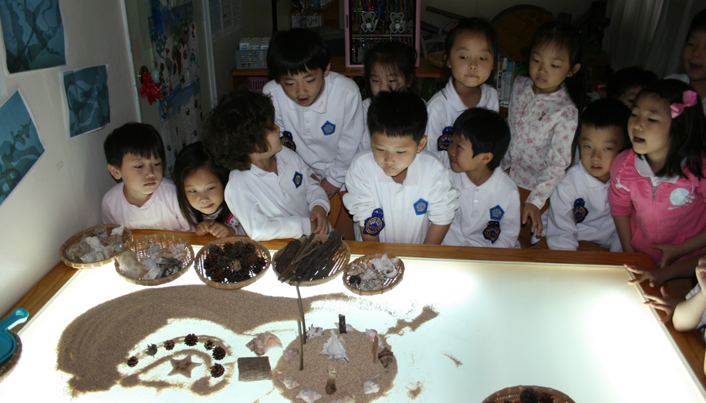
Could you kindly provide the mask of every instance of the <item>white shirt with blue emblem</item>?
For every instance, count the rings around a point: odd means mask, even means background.
[[[447,151],[445,150],[439,150],[439,139],[445,131],[449,134],[455,121],[461,113],[468,109],[459,96],[453,86],[453,77],[451,77],[445,87],[436,93],[432,97],[427,104],[428,117],[428,121],[425,133],[427,136],[427,142],[426,149],[439,157],[447,168],[450,166]],[[476,107],[482,108],[498,112],[499,110],[499,104],[497,90],[488,84],[481,84],[481,97]]]
[[[280,128],[281,132],[287,131],[291,133],[296,147],[296,151],[311,168],[311,172],[321,179],[326,179],[333,185],[339,188],[343,185],[346,173],[361,141],[365,128],[362,104],[359,88],[353,80],[332,71],[324,79],[325,84],[320,96],[311,106],[303,107],[288,97],[280,84],[270,80],[263,88],[263,93],[271,96],[275,109],[275,122]]]
[[[449,171],[452,185],[460,191],[459,199],[460,207],[456,210],[455,217],[442,243],[444,245],[513,248],[518,247],[517,240],[520,229],[520,204],[518,188],[509,176],[499,168],[496,168],[488,180],[479,186],[475,185],[464,172],[457,173]],[[495,242],[484,237],[484,232],[490,221],[497,221],[500,228],[500,233]],[[502,209],[502,215],[499,220],[490,211],[498,208]]]
[[[403,184],[396,184],[376,163],[371,149],[356,154],[346,177],[346,187],[348,191],[343,197],[343,202],[353,218],[354,223],[362,227],[377,207],[382,209],[385,226],[379,234],[379,242],[405,243],[420,244],[424,242],[426,235],[431,224],[444,225],[451,223],[458,205],[458,191],[452,187],[447,170],[435,156],[425,151],[420,152],[409,167]],[[363,240],[358,234],[356,240]]]
[[[265,240],[285,238],[295,238],[311,233],[310,211],[317,205],[322,206],[328,213],[331,208],[326,194],[317,181],[311,178],[309,168],[295,152],[284,147],[275,155],[278,173],[265,171],[254,165],[247,171],[232,170],[225,191],[225,199],[228,207],[250,237],[256,240]]]
[[[550,197],[550,207],[542,216],[544,231],[549,249],[568,250],[577,250],[579,241],[589,241],[610,249],[611,252],[622,252],[622,247],[615,226],[608,201],[608,192],[610,181],[604,184],[586,171],[581,163],[570,168],[553,193]],[[574,212],[577,199],[583,199],[583,208],[578,211],[579,217],[583,217],[583,221],[577,224]]]

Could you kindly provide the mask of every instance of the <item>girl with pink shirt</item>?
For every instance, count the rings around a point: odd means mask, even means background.
[[[697,92],[687,84],[677,80],[661,80],[644,88],[636,97],[628,123],[628,131],[633,147],[617,156],[611,167],[611,184],[608,196],[611,210],[624,252],[643,252],[649,254],[656,265],[664,270],[670,263],[706,253],[706,155],[706,143],[703,134],[706,130],[706,122]]]

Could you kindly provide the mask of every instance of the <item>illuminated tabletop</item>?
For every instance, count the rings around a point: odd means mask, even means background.
[[[620,266],[545,263],[563,255],[521,251],[489,252],[485,249],[432,249],[403,245],[367,245],[351,242],[352,260],[357,254],[383,250],[402,256],[407,270],[400,285],[383,295],[361,297],[346,290],[340,277],[319,286],[301,288],[302,297],[342,292],[354,299],[332,303],[317,303],[306,317],[308,324],[330,328],[339,313],[345,314],[348,322],[359,330],[374,328],[383,333],[400,319],[411,320],[429,306],[439,315],[414,330],[409,328],[385,338],[393,348],[399,371],[392,390],[379,401],[409,401],[408,390],[419,384],[423,387],[414,402],[478,402],[501,388],[518,385],[540,385],[560,390],[579,402],[706,402],[706,392],[679,349],[670,330],[660,324],[656,313],[644,305],[640,288],[627,283],[630,274]],[[270,381],[238,382],[236,376],[226,388],[202,399],[186,390],[166,389],[159,392],[144,386],[125,388],[117,386],[106,392],[89,393],[71,399],[66,390],[67,374],[56,371],[56,345],[66,325],[95,305],[146,288],[119,279],[113,265],[82,271],[73,276],[19,332],[23,346],[21,359],[11,374],[0,383],[2,401],[19,401],[32,396],[48,401],[100,402],[105,401],[155,401],[174,402],[195,400],[276,402],[284,400]],[[271,268],[263,278],[244,289],[268,296],[297,297],[294,288],[278,282]],[[257,332],[272,330],[287,344],[296,337],[296,321],[266,324],[257,328]],[[243,346],[252,335],[218,335],[240,349],[233,352],[246,357],[253,354]],[[185,275],[161,287],[202,284],[192,268]],[[449,258],[463,253],[488,260],[442,259],[431,257],[405,257],[405,249],[412,255],[433,255],[439,251]],[[604,263],[617,255],[622,261],[640,256],[596,253],[590,263]],[[267,353],[273,369],[283,350],[275,348]],[[500,255],[515,261],[519,256],[538,263],[492,261]],[[264,243],[272,250],[282,247],[283,241]]]

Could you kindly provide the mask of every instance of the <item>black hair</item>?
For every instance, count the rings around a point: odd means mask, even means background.
[[[282,75],[293,75],[319,69],[325,72],[330,62],[331,56],[327,45],[323,39],[318,34],[311,30],[303,28],[294,28],[287,31],[280,31],[274,34],[270,41],[267,56],[267,62],[270,73],[275,81],[279,83]]]
[[[637,87],[642,88],[658,80],[657,76],[653,71],[646,70],[639,66],[633,66],[616,71],[608,80],[606,86],[606,94],[608,98],[617,99],[626,92]]]
[[[417,144],[424,137],[428,116],[425,103],[418,95],[408,92],[393,92],[381,91],[377,96],[373,98],[370,106],[368,112],[367,122],[370,134],[379,133],[383,133],[389,137],[400,137],[411,136]]]
[[[455,43],[457,37],[462,33],[466,32],[485,35],[487,41],[493,56],[493,69],[491,72],[489,80],[493,80],[495,72],[497,68],[498,50],[498,36],[496,31],[492,25],[484,18],[477,18],[462,18],[452,29],[446,37],[444,50],[446,62],[450,59],[450,53]],[[445,71],[446,76],[450,76],[450,69],[445,62],[443,70]]]
[[[258,152],[265,152],[270,148],[265,137],[267,132],[275,129],[274,117],[275,111],[271,100],[268,96],[261,93],[249,91],[243,87],[239,87],[230,94],[222,98],[217,105],[205,118],[202,137],[204,146],[213,159],[215,163],[231,170],[250,170],[251,161],[248,154]]]
[[[487,165],[488,169],[493,170],[499,166],[506,153],[510,143],[511,137],[510,129],[504,118],[497,112],[481,108],[471,108],[464,111],[456,120],[453,125],[453,134],[461,136],[467,139],[472,144],[473,152],[473,156],[480,154],[489,152],[493,153],[493,158]]]
[[[572,143],[572,156],[576,155],[576,151],[579,145],[579,141],[584,127],[593,127],[597,129],[607,129],[611,127],[615,127],[619,129],[623,140],[622,151],[631,147],[631,143],[627,129],[627,124],[630,113],[630,108],[617,99],[609,98],[594,101],[588,104],[580,119],[579,126],[579,130]]]
[[[692,19],[689,28],[687,32],[687,40],[694,32],[701,31],[706,31],[706,9],[703,9],[696,14]]]
[[[150,158],[153,156],[158,155],[164,164],[166,162],[164,145],[160,133],[151,125],[142,123],[130,122],[114,130],[109,134],[104,142],[104,151],[106,158],[108,164],[120,169],[124,155],[130,153],[145,158]]]
[[[379,64],[383,66],[392,72],[400,75],[404,78],[406,86],[411,88],[414,84],[417,53],[415,49],[399,41],[384,41],[377,44],[371,49],[367,53],[364,66],[364,81],[368,96],[372,97],[373,95],[370,82],[373,66]]]
[[[541,25],[536,31],[530,46],[530,63],[532,56],[532,52],[538,47],[550,45],[562,50],[566,50],[569,55],[569,72],[572,72],[581,61],[583,56],[581,35],[579,29],[570,24],[557,21],[548,21]],[[579,71],[566,78],[564,82],[571,98],[577,108],[581,111],[586,97],[584,81],[584,69],[579,69]]]
[[[656,176],[664,177],[679,176],[686,177],[682,167],[682,163],[696,177],[704,179],[702,172],[702,158],[706,150],[706,118],[703,113],[701,99],[693,88],[682,81],[671,79],[662,79],[644,88],[636,97],[636,102],[641,98],[648,96],[657,96],[663,100],[668,111],[670,111],[670,106],[675,103],[683,104],[683,95],[685,91],[692,91],[696,93],[697,101],[694,106],[685,107],[679,116],[672,118],[669,131],[670,147],[665,165],[660,171],[655,173]]]
[[[199,223],[203,221],[202,213],[191,205],[188,200],[184,187],[184,181],[193,173],[202,167],[205,168],[218,178],[224,188],[228,182],[229,174],[229,170],[214,163],[212,159],[206,151],[201,141],[190,144],[182,149],[177,155],[174,167],[174,180],[177,190],[177,198],[181,212],[187,219],[192,227],[196,227]],[[230,211],[224,200],[219,207],[221,211],[214,221],[221,223],[226,223],[230,215]]]

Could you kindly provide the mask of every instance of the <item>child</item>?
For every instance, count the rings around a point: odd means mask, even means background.
[[[547,22],[537,30],[530,47],[529,77],[518,77],[513,84],[508,118],[512,136],[508,151],[502,163],[503,169],[509,169],[510,176],[519,187],[522,210],[522,224],[532,223],[523,228],[518,239],[523,247],[529,246],[532,231],[539,238],[542,233],[541,215],[548,199],[562,178],[571,160],[571,145],[578,123],[578,109],[574,100],[579,100],[583,85],[574,77],[580,68],[581,52],[581,39],[579,30],[567,23]]]
[[[619,100],[629,108],[632,108],[633,102],[636,95],[646,86],[658,80],[657,75],[651,71],[642,68],[638,66],[634,66],[619,70],[613,74],[606,84],[606,98]]]
[[[381,92],[372,101],[368,115],[368,124],[371,135],[372,150],[362,152],[356,155],[346,177],[346,187],[348,191],[343,197],[343,202],[353,217],[353,221],[360,226],[361,236],[358,240],[387,242],[440,244],[446,234],[458,205],[458,191],[452,188],[447,171],[435,156],[423,151],[426,140],[424,133],[427,116],[424,101],[416,95],[408,92]]]
[[[270,98],[263,94],[239,89],[222,99],[204,122],[203,144],[216,163],[232,170],[224,194],[227,205],[250,237],[256,240],[268,240],[278,238],[293,238],[312,233],[323,234],[328,233],[329,227],[326,217],[330,207],[328,199],[318,182],[311,178],[309,168],[296,153],[282,146],[279,140],[279,127],[274,123],[275,111]]]
[[[245,235],[244,231],[229,209],[224,200],[224,188],[228,181],[229,174],[228,170],[214,163],[204,148],[202,142],[197,142],[189,145],[180,151],[176,159],[174,169],[174,177],[180,209],[189,222],[191,226],[199,236],[210,234],[218,238],[223,238],[232,234]]]
[[[445,46],[446,66],[451,69],[451,76],[445,88],[435,94],[429,101],[427,106],[429,121],[425,133],[428,139],[427,149],[439,157],[446,167],[450,167],[447,152],[450,142],[452,126],[457,117],[466,109],[478,107],[495,111],[499,110],[497,90],[486,83],[494,70],[498,46],[497,32],[486,20],[479,18],[467,18],[461,20],[446,37]]]
[[[695,15],[690,24],[683,53],[683,61],[686,74],[675,74],[665,77],[669,79],[678,79],[688,84],[695,89],[701,98],[704,114],[706,114],[706,12],[706,8]]]
[[[110,173],[116,181],[122,181],[106,192],[102,201],[102,217],[105,224],[119,224],[131,229],[157,229],[171,231],[189,231],[189,224],[180,210],[176,195],[176,188],[173,182],[168,179],[163,179],[164,146],[160,135],[151,125],[139,123],[127,123],[111,133],[104,142],[104,149]]]
[[[363,109],[363,120],[367,121],[367,112],[373,97],[381,91],[406,91],[414,84],[415,76],[415,67],[417,55],[415,49],[398,41],[383,41],[374,46],[366,55],[364,70],[364,80],[368,96],[362,103]],[[370,135],[366,132],[362,137],[358,151],[370,149]]]
[[[628,123],[628,131],[633,148],[622,153],[615,159],[610,170],[611,184],[608,196],[617,231],[624,251],[647,253],[659,267],[706,252],[706,182],[704,178],[704,143],[703,134],[706,129],[706,119],[700,107],[698,94],[686,84],[677,80],[661,80],[641,90],[636,99]]]
[[[348,167],[360,143],[365,128],[359,88],[353,80],[334,72],[330,72],[330,57],[327,45],[319,35],[308,29],[297,28],[287,31],[279,31],[271,38],[267,56],[268,68],[274,79],[265,85],[262,92],[271,96],[275,109],[275,124],[282,128],[282,142],[296,152],[309,165],[311,173],[321,181],[321,185],[330,199],[335,195],[343,184]]]
[[[455,217],[443,242],[444,245],[515,248],[520,228],[520,210],[519,193],[515,184],[499,166],[510,143],[510,131],[504,119],[499,113],[479,108],[465,110],[455,121],[448,154],[452,172],[451,177],[452,186],[460,191],[460,208],[456,210]]]
[[[672,320],[674,327],[677,331],[684,332],[696,329],[700,329],[703,340],[706,340],[706,336],[704,332],[706,329],[706,258],[701,258],[695,270],[698,283],[687,295],[685,301],[678,303],[675,309]],[[706,374],[706,360],[703,367]]]
[[[549,209],[542,217],[546,229],[545,233],[548,249],[577,250],[580,242],[589,242],[597,244],[614,252],[620,252],[622,249],[608,203],[608,193],[611,163],[630,143],[626,129],[627,122],[630,111],[622,102],[616,99],[602,99],[590,103],[582,115],[580,131],[578,139],[580,158],[580,164],[572,166],[566,173],[551,196]]]

